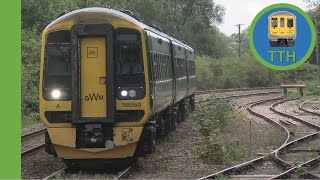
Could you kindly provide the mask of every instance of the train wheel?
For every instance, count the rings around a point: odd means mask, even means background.
[[[186,103],[182,103],[180,107],[181,107],[181,121],[184,121],[186,119],[187,115],[187,110],[185,104]]]
[[[157,122],[157,131],[156,135],[157,133],[157,138],[160,139],[158,138],[163,138],[165,135],[165,125],[164,121],[162,117],[160,117]]]
[[[182,119],[181,114],[182,116],[181,110],[182,109],[178,108],[177,113],[177,120],[176,118],[177,122],[177,123],[181,123],[182,121]]]
[[[172,125],[171,128],[172,126],[172,131],[175,131],[177,127],[177,114],[174,110],[172,113],[171,111],[171,121]]]
[[[165,115],[164,124],[164,136],[166,136],[170,134],[171,130],[171,121],[170,114],[169,113]]]
[[[195,109],[195,98],[194,93],[190,98],[189,103],[191,112],[192,111],[196,110]]]
[[[146,154],[149,154],[155,151],[156,137],[156,131],[154,127],[150,126],[151,127],[146,127],[147,136],[145,146],[145,150],[144,150]]]

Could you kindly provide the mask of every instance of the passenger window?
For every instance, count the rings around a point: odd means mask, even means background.
[[[284,18],[280,18],[280,27],[284,27],[285,25],[285,19]]]
[[[277,26],[278,28],[278,19],[276,18],[272,18],[272,27],[276,28]]]
[[[292,28],[294,26],[293,23],[293,18],[288,18],[287,23],[287,27]]]

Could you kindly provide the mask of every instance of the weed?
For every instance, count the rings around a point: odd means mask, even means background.
[[[266,161],[273,161],[275,159],[274,154],[270,154],[272,153],[268,154],[265,158]]]
[[[295,172],[295,176],[300,177],[300,178],[305,176],[306,174],[307,176],[307,173],[310,169],[310,167],[302,167],[298,168]]]

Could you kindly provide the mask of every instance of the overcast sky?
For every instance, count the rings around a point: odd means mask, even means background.
[[[255,16],[264,8],[270,5],[278,3],[287,3],[295,5],[299,7],[304,10],[308,9],[307,4],[302,0],[214,0],[215,3],[220,4],[225,7],[226,11],[225,12],[224,20],[222,24],[218,26],[221,31],[225,34],[229,36],[230,35],[238,32],[237,27],[234,25],[239,24],[246,24],[241,28],[247,28],[251,23]]]

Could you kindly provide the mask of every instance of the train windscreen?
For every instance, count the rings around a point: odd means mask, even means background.
[[[125,29],[121,28],[121,29],[116,30],[116,37],[114,50],[115,54],[114,53],[116,68],[116,78],[118,85],[144,85],[145,81],[144,80],[144,74],[143,61],[142,52],[141,37],[139,32],[135,30],[129,29]]]
[[[292,28],[294,26],[293,23],[293,18],[288,18],[287,22],[287,26],[290,28]]]
[[[70,38],[69,31],[65,30],[60,31],[56,31],[48,34],[47,39],[45,50],[45,58],[43,86],[43,97],[47,100],[55,100],[52,93],[59,90],[59,100],[71,100],[71,92],[70,94],[72,81],[71,61],[71,57]]]
[[[278,25],[278,19],[276,18],[272,18],[272,27],[276,28]]]

